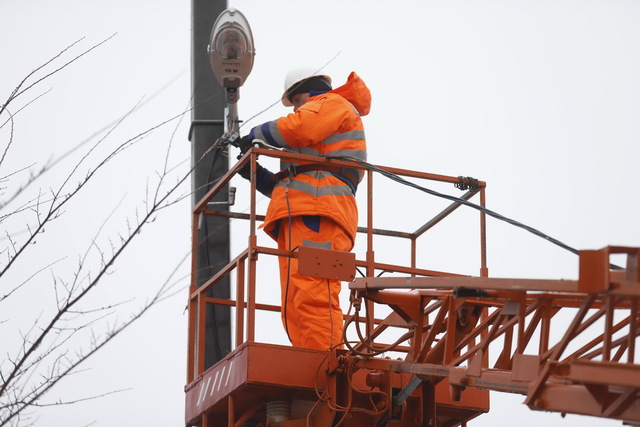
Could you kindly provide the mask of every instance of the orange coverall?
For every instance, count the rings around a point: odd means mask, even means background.
[[[271,192],[271,199],[263,226],[266,232],[277,241],[279,249],[291,250],[301,245],[317,246],[349,252],[354,245],[358,218],[355,196],[355,187],[362,178],[362,171],[345,168],[341,173],[319,170],[304,171],[278,181]],[[370,90],[356,73],[351,73],[344,85],[330,91],[309,97],[306,103],[285,117],[254,127],[249,134],[250,139],[258,138],[271,145],[298,153],[317,156],[343,156],[366,160],[366,142],[361,117],[369,113],[371,102]],[[343,316],[339,303],[340,281],[304,276],[298,272],[296,259],[281,257],[280,262],[282,301],[282,320],[293,345],[325,350],[341,343]],[[281,162],[281,170],[288,170],[292,164],[288,162]]]

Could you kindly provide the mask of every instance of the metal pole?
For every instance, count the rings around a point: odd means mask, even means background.
[[[207,192],[220,176],[228,171],[229,165],[227,152],[213,152],[201,160],[202,156],[224,132],[226,97],[225,89],[219,85],[211,69],[207,48],[211,31],[216,18],[227,8],[227,0],[192,0],[192,41],[191,48],[192,82],[192,122],[189,134],[192,150],[192,163],[195,167],[192,179],[192,207],[196,204]],[[196,259],[196,277],[197,287],[201,285],[230,261],[230,235],[228,219],[205,216],[197,232]],[[222,359],[231,349],[230,308],[211,304],[207,308],[207,315],[205,331],[205,369]],[[230,280],[226,278],[215,286],[207,296],[225,299],[230,299]],[[223,191],[215,197],[213,201],[224,202],[229,191]],[[216,208],[222,210],[228,209],[228,205],[216,205]]]

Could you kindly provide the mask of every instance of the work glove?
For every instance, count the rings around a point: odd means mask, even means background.
[[[240,149],[240,154],[236,157],[239,159],[252,147],[252,143],[248,135],[244,135],[246,136],[240,138],[235,145]],[[247,162],[238,172],[239,175],[245,179],[250,180],[250,162]]]
[[[242,177],[247,180],[250,180],[251,163],[249,162],[247,162],[238,172],[238,174]],[[258,167],[260,167],[259,164]]]
[[[249,135],[245,135],[238,141],[237,146],[240,150],[240,157],[246,153],[253,146],[252,142],[249,137]]]
[[[276,182],[273,178],[273,173],[267,169],[263,167],[258,163],[256,163],[256,189],[265,196],[270,197]],[[251,180],[250,171],[250,163],[246,163],[238,172],[238,174],[247,180]]]

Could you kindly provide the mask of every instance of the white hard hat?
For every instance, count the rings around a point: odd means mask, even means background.
[[[312,77],[324,77],[330,86],[332,81],[329,75],[319,74],[319,68],[306,66],[293,69],[287,73],[284,84],[284,91],[281,99],[284,106],[289,107],[293,105],[289,98],[288,94],[293,87]]]

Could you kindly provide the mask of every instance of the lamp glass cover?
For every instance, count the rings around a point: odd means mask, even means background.
[[[216,38],[215,45],[215,50],[220,57],[224,59],[241,59],[247,54],[247,42],[244,33],[235,28],[228,28],[219,32]]]

